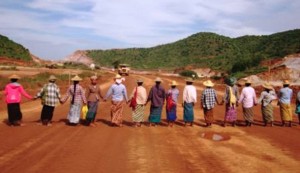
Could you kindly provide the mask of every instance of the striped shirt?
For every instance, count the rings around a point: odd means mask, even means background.
[[[45,84],[43,88],[37,93],[36,98],[41,98],[42,100],[42,104],[45,105],[55,107],[57,104],[61,96],[60,94],[60,90],[58,86],[54,83],[47,83],[49,84]]]
[[[76,90],[74,93],[74,85],[71,85],[68,89],[66,95],[62,100],[62,102],[64,102],[70,97],[71,97],[71,101],[72,103],[72,98],[74,94],[74,104],[81,104],[82,102],[86,104],[87,103],[85,95],[85,92],[83,88],[78,84],[76,86]]]
[[[208,110],[214,108],[216,101],[217,96],[215,90],[212,88],[206,88],[202,93],[201,97],[201,101],[203,108],[208,109]]]
[[[116,83],[112,85],[109,89],[105,97],[105,99],[106,99],[111,96],[112,97],[112,101],[123,101],[125,99],[127,102],[128,100],[126,88],[123,84],[116,84]]]

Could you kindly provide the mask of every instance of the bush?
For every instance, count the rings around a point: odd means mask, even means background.
[[[199,78],[199,77],[196,72],[189,70],[185,70],[179,73],[180,76],[189,77],[196,79]]]

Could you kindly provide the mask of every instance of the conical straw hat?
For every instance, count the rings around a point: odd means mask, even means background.
[[[70,80],[75,81],[81,81],[83,79],[81,78],[77,75]]]
[[[179,84],[177,82],[173,80],[170,85],[171,86],[177,86]]]
[[[14,74],[10,76],[9,79],[20,79],[20,77],[18,75]]]
[[[203,82],[203,85],[207,87],[213,87],[214,86],[214,82],[213,84],[211,80],[206,80],[208,81]]]

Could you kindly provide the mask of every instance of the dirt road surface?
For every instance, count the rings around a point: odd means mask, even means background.
[[[258,105],[255,109],[256,126],[250,127],[242,127],[243,120],[240,107],[238,108],[240,124],[236,127],[228,126],[224,128],[220,125],[224,115],[224,106],[217,106],[215,110],[215,123],[212,128],[205,128],[204,118],[198,102],[195,111],[196,123],[194,127],[184,127],[182,120],[181,94],[178,106],[178,120],[173,128],[167,127],[165,121],[160,126],[148,128],[147,124],[139,128],[132,127],[131,110],[127,105],[124,112],[124,127],[110,127],[110,102],[100,102],[97,118],[97,127],[89,127],[82,125],[74,127],[65,125],[66,117],[69,107],[68,103],[56,107],[54,115],[54,122],[52,127],[39,126],[35,123],[39,119],[41,108],[40,101],[27,102],[22,104],[23,120],[27,125],[23,127],[9,127],[5,123],[7,116],[6,109],[0,110],[0,120],[4,122],[0,124],[0,173],[7,173],[67,173],[81,173],[86,172],[90,173],[111,172],[158,172],[168,173],[195,172],[199,173],[204,172],[236,172],[255,173],[260,172],[265,173],[272,172],[281,173],[300,172],[300,128],[295,121],[292,128],[279,126],[280,117],[277,106],[275,110],[275,118],[277,122],[275,127],[262,127],[260,109]],[[145,87],[149,91],[155,77],[150,75],[132,75],[126,78],[125,84],[130,94],[134,87],[136,78],[142,78],[145,82]],[[173,77],[162,77],[164,87],[169,88],[168,83],[175,78],[179,83],[179,89],[182,95],[184,84],[184,79]],[[105,94],[112,81],[111,76],[101,77],[100,85]],[[200,83],[196,83],[199,97],[203,88]],[[222,94],[223,87],[218,87],[218,94]],[[149,114],[149,104],[146,110],[146,121]],[[88,84],[89,80],[84,80],[82,84]],[[162,117],[165,120],[165,112]]]

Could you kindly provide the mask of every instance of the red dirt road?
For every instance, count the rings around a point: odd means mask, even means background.
[[[23,119],[27,126],[22,127],[9,127],[4,123],[0,124],[0,173],[65,172],[75,173],[90,172],[177,172],[281,172],[300,172],[300,137],[300,126],[296,126],[296,121],[292,128],[276,126],[271,128],[260,126],[261,116],[258,105],[254,114],[258,124],[250,128],[241,126],[224,128],[219,125],[224,116],[224,106],[217,106],[215,110],[216,124],[211,128],[204,128],[203,114],[198,103],[196,107],[196,125],[192,127],[184,127],[182,121],[182,108],[178,104],[178,120],[173,129],[164,125],[156,127],[144,126],[140,128],[133,128],[131,121],[131,109],[126,105],[124,116],[124,128],[109,127],[110,113],[110,102],[100,102],[97,118],[97,127],[87,127],[82,125],[75,127],[64,125],[69,105],[69,103],[56,107],[54,117],[53,127],[37,126],[35,121],[39,119],[41,107],[38,101],[22,103]],[[125,84],[130,94],[135,85],[135,79],[139,77],[144,79],[146,88],[148,92],[155,76],[142,76],[132,75],[126,78]],[[211,134],[215,132],[229,139],[224,141],[218,141],[202,138],[203,133]],[[106,92],[112,80],[108,77],[102,77],[100,84],[102,89]],[[6,119],[6,110],[1,110],[0,115],[0,121]],[[182,95],[184,80],[176,78],[180,84],[179,89]],[[163,77],[165,89],[172,78]],[[275,111],[275,120],[280,121],[278,107]],[[198,88],[198,98],[202,90],[200,84],[196,84]],[[239,108],[239,120],[242,120],[241,108]],[[149,104],[146,110],[146,120],[149,113]],[[162,118],[165,119],[165,113]],[[88,83],[87,79],[84,83]]]

